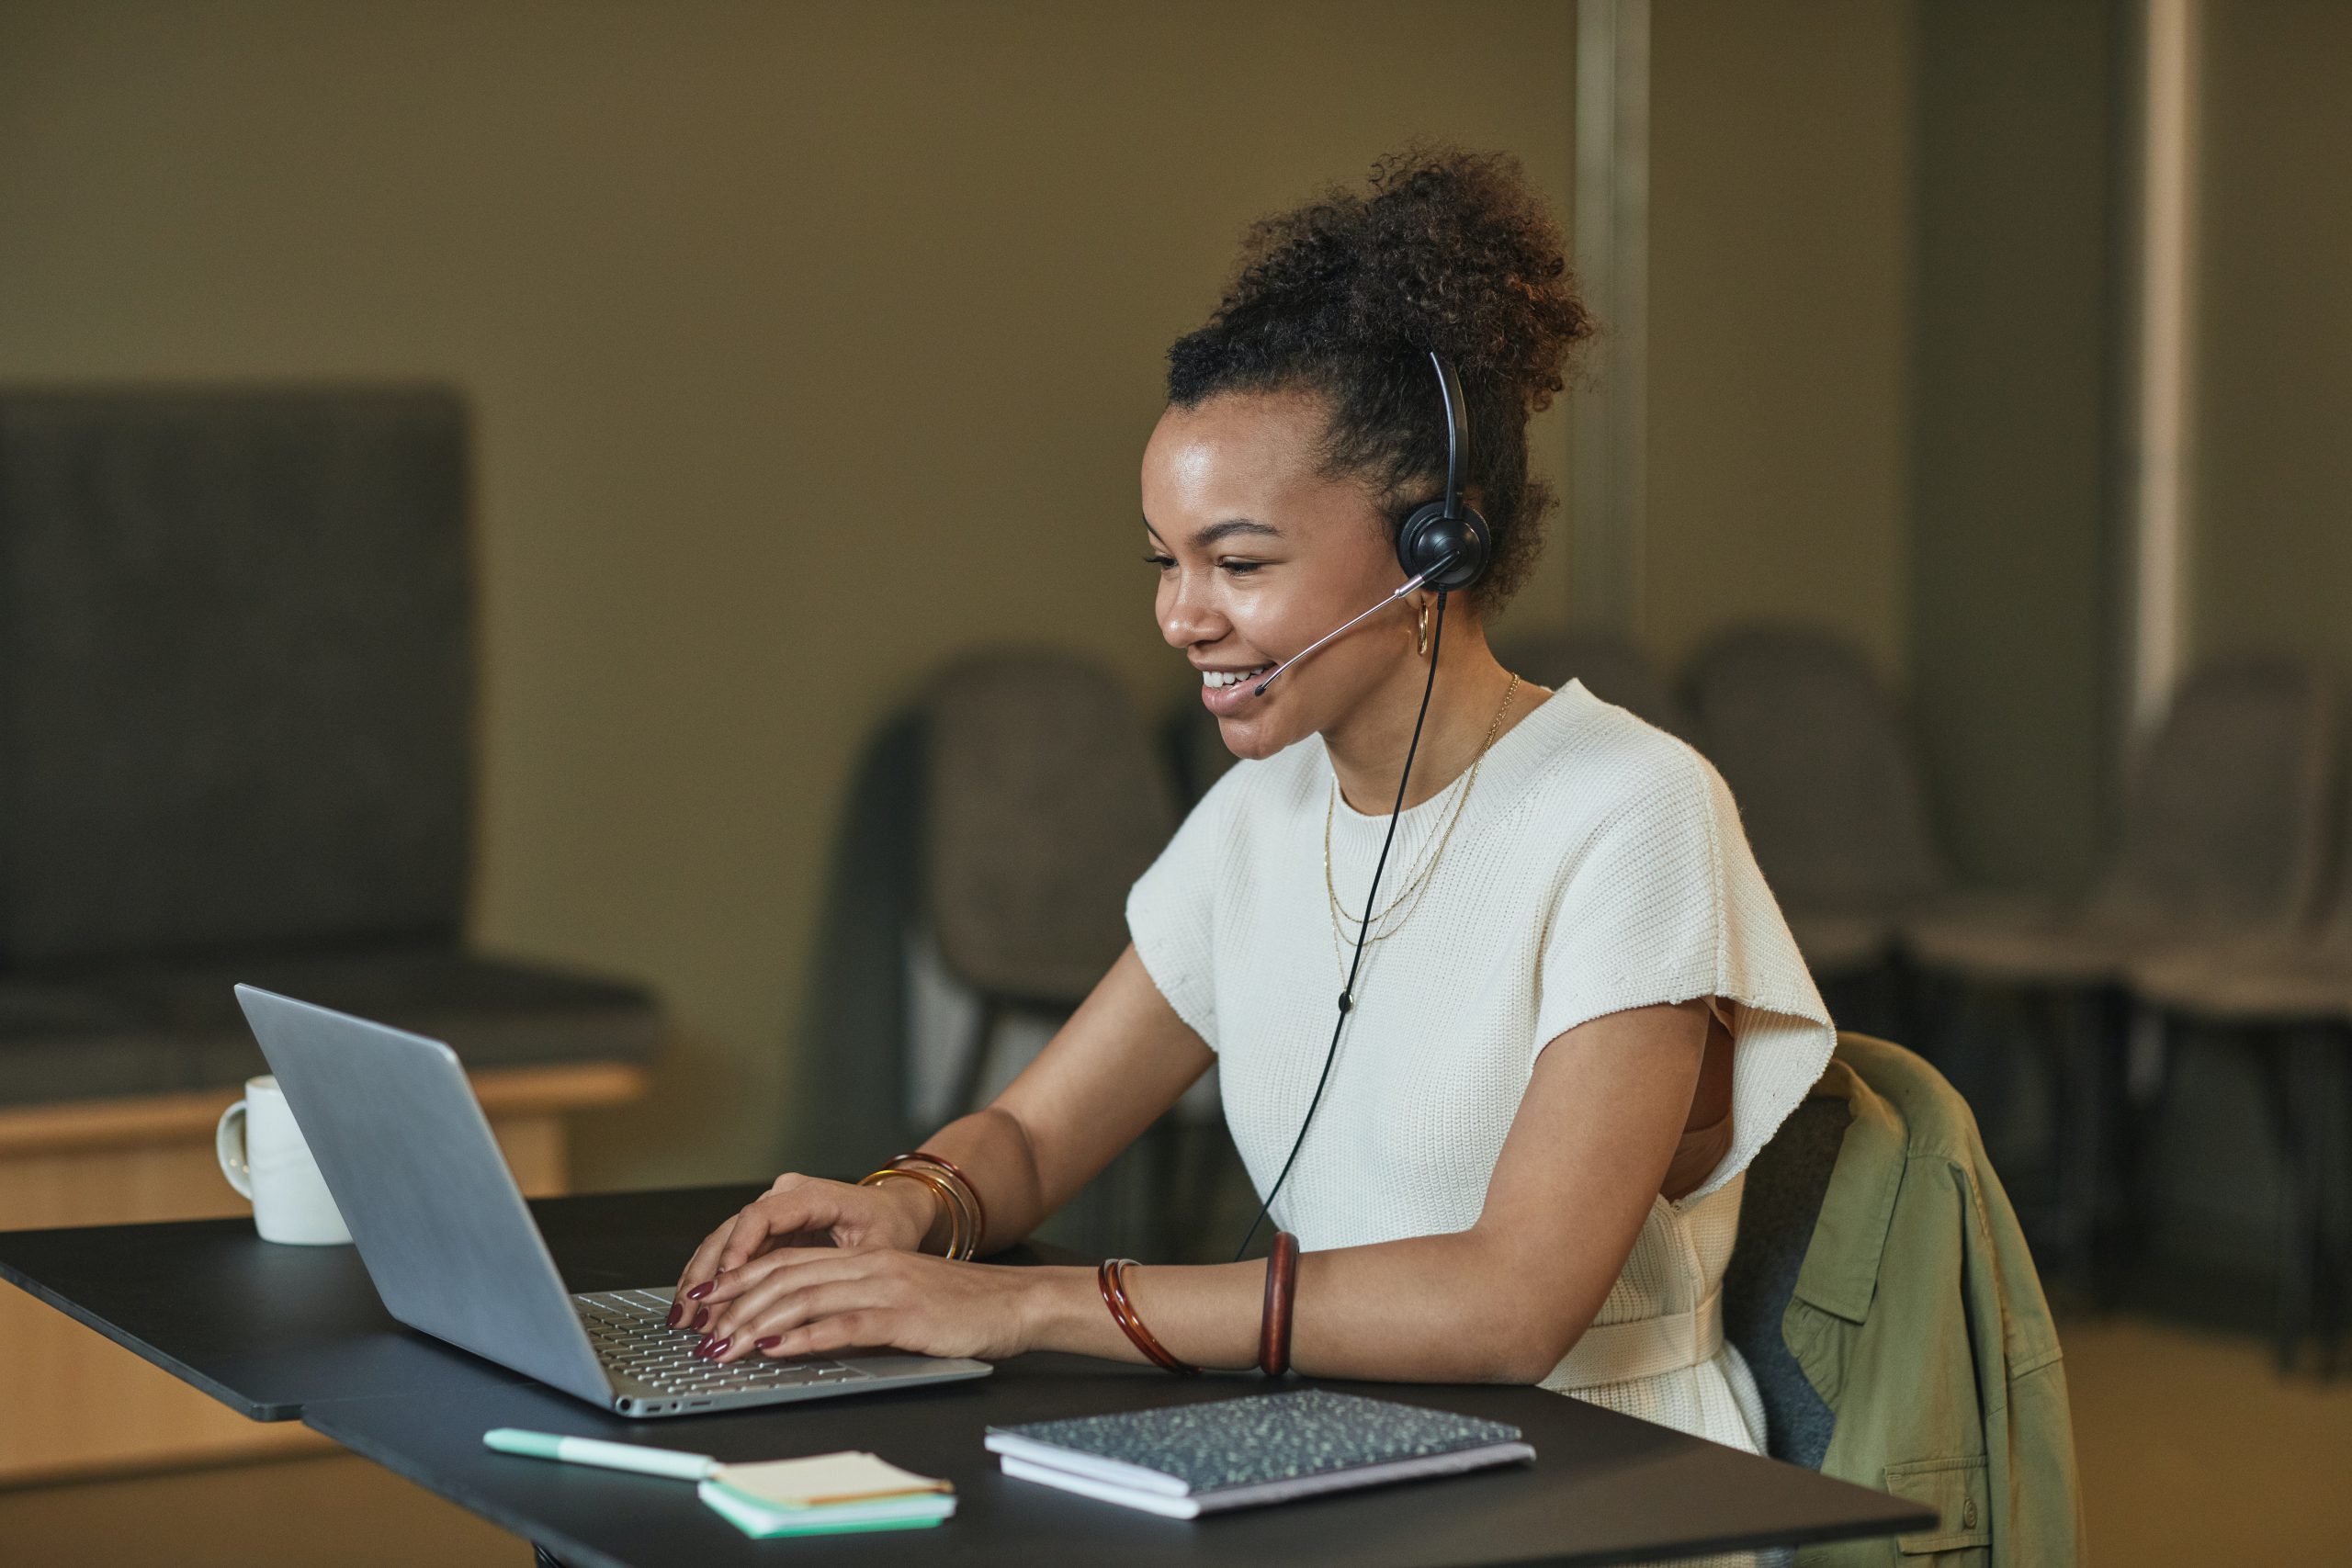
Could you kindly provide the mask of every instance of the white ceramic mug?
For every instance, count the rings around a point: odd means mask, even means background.
[[[352,1240],[274,1075],[248,1078],[243,1099],[225,1109],[216,1129],[216,1149],[222,1172],[236,1190],[253,1201],[256,1228],[264,1240],[301,1245],[345,1245]]]

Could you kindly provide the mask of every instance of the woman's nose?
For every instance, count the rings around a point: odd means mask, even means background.
[[[1200,588],[1191,583],[1184,574],[1179,573],[1160,592],[1158,619],[1167,644],[1180,649],[1214,640],[1225,631],[1223,622]]]

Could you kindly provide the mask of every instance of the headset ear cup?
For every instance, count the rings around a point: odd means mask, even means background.
[[[1451,592],[1466,589],[1484,576],[1490,558],[1490,531],[1485,519],[1472,508],[1461,505],[1455,517],[1448,518],[1442,502],[1430,502],[1410,513],[1397,530],[1396,544],[1398,562],[1408,577],[1420,576],[1452,557],[1452,562],[1426,578],[1427,587]]]

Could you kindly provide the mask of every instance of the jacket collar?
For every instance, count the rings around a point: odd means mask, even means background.
[[[1865,1084],[1844,1061],[1834,1059],[1811,1095],[1847,1100],[1851,1116],[1792,1293],[1822,1310],[1858,1324],[1866,1318],[1876,1287],[1882,1257],[1906,1162],[1906,1130],[1894,1104]]]

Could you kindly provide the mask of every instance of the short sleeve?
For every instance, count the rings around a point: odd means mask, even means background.
[[[1836,1042],[1834,1029],[1789,928],[1754,859],[1727,786],[1704,759],[1679,745],[1671,756],[1641,770],[1639,781],[1598,821],[1585,847],[1567,863],[1542,953],[1534,1054],[1568,1030],[1605,1013],[1719,996],[1728,1002],[1734,1043],[1734,1137],[1732,1152],[1685,1204],[1707,1195],[1741,1170],[1825,1071]]]
[[[1191,811],[1161,853],[1130,888],[1125,911],[1131,940],[1154,984],[1179,1017],[1214,1050],[1216,1044],[1214,987],[1214,921],[1217,890],[1233,847],[1227,829],[1247,764],[1230,769]]]

